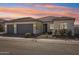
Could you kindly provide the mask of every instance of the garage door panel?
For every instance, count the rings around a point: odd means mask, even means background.
[[[32,33],[33,33],[33,24],[17,24],[17,33],[19,34]]]
[[[8,24],[7,27],[7,33],[10,34],[14,34],[14,25],[12,24]]]

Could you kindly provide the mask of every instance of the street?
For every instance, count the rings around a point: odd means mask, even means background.
[[[28,38],[24,38],[10,37],[0,37],[0,54],[3,55],[75,55],[73,54],[78,55],[79,53],[79,40],[68,40],[54,39],[42,39]]]

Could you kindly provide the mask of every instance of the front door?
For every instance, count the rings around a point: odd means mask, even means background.
[[[46,33],[47,33],[47,24],[43,24],[43,32]]]

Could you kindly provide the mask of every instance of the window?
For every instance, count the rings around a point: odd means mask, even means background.
[[[60,29],[67,29],[67,23],[60,23]]]
[[[54,29],[54,24],[50,24],[50,29]]]

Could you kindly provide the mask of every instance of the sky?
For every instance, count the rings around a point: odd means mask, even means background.
[[[25,17],[29,17],[38,18],[48,16],[61,16],[74,17],[76,19],[75,23],[78,24],[79,24],[79,3],[0,3],[0,18],[11,19]]]

